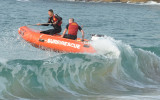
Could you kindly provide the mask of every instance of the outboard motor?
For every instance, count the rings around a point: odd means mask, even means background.
[[[96,40],[100,38],[106,36],[104,35],[96,34],[92,34],[91,37],[92,42],[94,40]]]

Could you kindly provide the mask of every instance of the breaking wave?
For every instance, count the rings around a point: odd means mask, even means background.
[[[160,78],[160,58],[155,54],[151,52],[140,49],[134,49],[129,45],[127,45],[120,41],[114,39],[111,37],[104,36],[106,37],[95,38],[97,39],[93,38],[91,43],[96,49],[98,51],[97,54],[71,54],[73,53],[65,54],[59,54],[53,57],[50,57],[46,59],[40,60],[13,59],[12,60],[0,59],[0,92],[1,96],[0,99],[8,98],[9,99],[30,99],[57,98],[61,99],[72,98],[77,96],[96,95],[115,95],[124,94],[133,94],[137,95],[143,93],[149,93],[158,92],[159,88]]]

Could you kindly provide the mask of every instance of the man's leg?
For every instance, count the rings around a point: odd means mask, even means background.
[[[68,38],[68,34],[66,34],[62,37],[64,38]]]
[[[59,29],[54,29],[50,31],[50,35],[56,34],[61,32],[61,28],[57,28]]]
[[[77,39],[77,36],[74,36],[69,34],[65,34],[63,38],[72,39],[73,40]]]
[[[52,35],[56,34],[57,33],[56,29],[52,29],[54,30],[51,30],[49,34]]]
[[[45,34],[50,34],[52,31],[53,30],[55,29],[51,29],[49,30],[39,32]]]

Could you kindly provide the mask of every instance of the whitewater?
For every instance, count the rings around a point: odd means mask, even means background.
[[[159,26],[160,22],[160,5],[153,2],[136,4],[111,3],[78,2],[59,1],[47,0],[1,0],[0,7],[0,42],[0,99],[5,100],[80,100],[153,100],[160,100],[160,34],[160,30]],[[90,44],[96,49],[97,53],[93,54],[69,53],[60,53],[47,50],[47,51],[35,48],[21,38],[18,33],[18,28],[22,26],[30,24],[43,23],[47,22],[48,17],[47,12],[51,8],[59,15],[63,18],[62,28],[64,29],[68,22],[68,19],[74,17],[77,23],[84,26],[83,29],[85,32],[85,38],[91,40]],[[29,26],[32,28],[39,30],[45,30],[53,27],[35,26]],[[102,37],[91,37],[91,34],[98,34],[105,35]],[[52,40],[51,43],[58,43]],[[81,37],[80,32],[77,37]]]

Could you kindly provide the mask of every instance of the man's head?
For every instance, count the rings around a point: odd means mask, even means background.
[[[71,17],[69,20],[69,23],[73,23],[74,21],[73,17],[72,19]]]
[[[54,13],[52,9],[51,9],[49,11],[48,9],[48,14],[51,18],[54,14]]]

